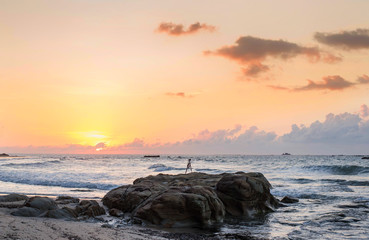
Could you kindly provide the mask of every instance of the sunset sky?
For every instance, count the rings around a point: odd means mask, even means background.
[[[233,0],[224,1],[212,0],[183,1],[163,0],[142,1],[110,0],[11,0],[0,0],[0,152],[26,153],[206,153],[279,154],[283,152],[298,154],[369,154],[369,0],[306,1],[300,0],[261,1]]]

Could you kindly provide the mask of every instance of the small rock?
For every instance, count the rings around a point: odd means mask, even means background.
[[[113,208],[109,210],[109,213],[111,216],[120,217],[124,216],[124,214],[121,210],[114,208]]]
[[[25,202],[23,199],[22,201],[10,202],[0,202],[0,208],[20,208],[24,206],[24,202]]]
[[[0,202],[14,202],[19,201],[26,200],[30,199],[25,195],[18,194],[12,193],[14,194],[9,194],[4,196],[0,196]]]
[[[101,227],[104,228],[113,228],[113,226],[109,224],[102,224]]]
[[[296,203],[300,201],[296,198],[294,198],[286,196],[281,200],[281,202],[286,203]]]
[[[66,208],[60,209],[50,210],[46,212],[43,216],[45,217],[59,219],[74,219],[78,217],[78,216],[77,212],[73,209],[65,207]]]
[[[59,204],[63,204],[78,203],[80,202],[80,199],[78,198],[73,197],[69,196],[59,196],[55,201]]]
[[[37,217],[41,215],[41,214],[45,212],[45,211],[36,208],[28,207],[23,207],[11,213],[11,215],[15,216],[30,217]]]
[[[25,206],[42,210],[53,210],[58,208],[56,202],[53,200],[47,197],[43,197],[35,196],[37,197],[32,197],[27,200],[25,204]]]
[[[79,215],[80,216],[84,216],[93,217],[102,215],[106,213],[104,208],[99,205],[97,201],[93,200],[82,200],[76,208],[76,210]]]
[[[103,215],[106,213],[105,210],[105,209],[98,205],[99,206],[94,205],[92,206],[90,206],[85,213],[88,217],[93,217]]]

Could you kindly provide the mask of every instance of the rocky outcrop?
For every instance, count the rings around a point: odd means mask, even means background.
[[[11,213],[11,214],[15,216],[32,217],[42,217],[62,219],[82,219],[99,216],[105,214],[104,208],[99,205],[97,201],[93,200],[85,200],[81,201],[78,205],[76,205],[77,199],[70,197],[64,197],[58,198],[60,202],[61,200],[63,205],[67,204],[67,202],[75,205],[61,208],[60,209],[57,203],[59,201],[54,201],[53,199],[47,197],[43,197],[35,196],[37,197],[32,197],[27,200],[22,207]]]
[[[251,217],[256,214],[261,214],[271,212],[279,205],[278,200],[271,195],[270,192],[271,185],[261,173],[250,173],[239,172],[232,174],[225,174],[219,181],[216,186],[216,189],[218,196],[224,204],[227,212],[228,213],[233,216],[246,216]]]
[[[194,172],[190,174],[168,175],[161,174],[138,179],[134,181],[133,185],[122,186],[112,190],[105,195],[103,199],[103,204],[107,206],[114,215],[119,211],[130,214],[132,219],[136,222],[141,222],[168,227],[206,227],[214,223],[218,223],[222,222],[226,214],[230,216],[246,216],[251,217],[255,214],[263,214],[274,210],[279,204],[278,200],[273,197],[270,193],[271,185],[261,173],[247,173],[241,172],[230,174],[222,174],[214,175]]]

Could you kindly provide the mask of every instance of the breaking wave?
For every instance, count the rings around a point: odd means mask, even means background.
[[[150,169],[154,169],[154,172],[156,172],[169,171],[174,170],[179,170],[183,171],[187,169],[185,168],[179,168],[167,166],[163,164],[154,164],[147,168]]]
[[[318,166],[307,166],[303,168],[306,169],[313,171],[321,171],[330,173],[334,175],[357,175],[367,173],[369,173],[369,167],[365,167],[354,165],[322,165]]]
[[[61,163],[62,162],[58,160],[54,160],[52,161],[41,162],[27,163],[9,163],[1,165],[1,166],[12,167],[37,167],[46,166],[48,165]]]
[[[69,188],[85,188],[90,189],[109,190],[113,188],[118,187],[118,185],[112,184],[97,183],[89,182],[68,181],[52,180],[49,179],[45,177],[46,178],[38,178],[36,179],[31,177],[29,178],[26,177],[20,178],[17,176],[6,176],[2,175],[4,176],[0,176],[0,181],[7,182],[17,183],[30,185],[47,186],[53,186]]]

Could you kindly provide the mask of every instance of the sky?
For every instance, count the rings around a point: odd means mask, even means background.
[[[294,0],[266,1],[230,0],[226,1],[212,0],[195,1],[149,0],[128,1],[124,0],[16,0],[0,0],[0,152],[19,153],[101,153],[143,154],[148,153],[189,154],[280,154],[287,151],[296,154],[369,154],[369,14],[369,0],[330,0],[326,1]]]

